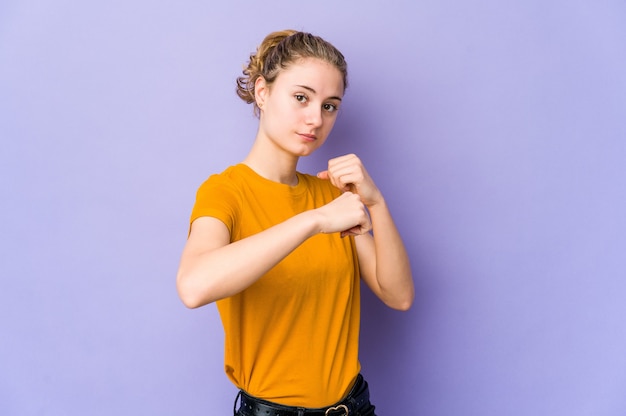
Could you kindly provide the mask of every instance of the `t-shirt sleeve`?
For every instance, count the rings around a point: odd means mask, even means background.
[[[241,198],[239,193],[235,187],[230,183],[228,179],[220,175],[211,175],[199,188],[196,194],[196,200],[191,214],[190,225],[196,218],[207,216],[216,218],[223,222],[232,234],[234,225],[239,211]]]

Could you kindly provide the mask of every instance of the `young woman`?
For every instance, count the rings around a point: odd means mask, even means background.
[[[236,413],[241,416],[264,415],[374,415],[366,382],[360,374],[358,347],[360,316],[360,278],[386,305],[399,310],[408,310],[414,298],[414,288],[407,254],[383,196],[356,155],[351,154],[329,160],[327,169],[313,176],[296,171],[299,158],[310,154],[324,143],[334,125],[347,83],[347,67],[343,55],[325,40],[307,33],[288,30],[268,34],[237,81],[237,94],[253,107],[259,118],[258,132],[250,152],[242,162],[210,177],[199,188],[192,212],[189,236],[183,251],[177,278],[177,289],[185,305],[193,309],[216,301],[225,331],[225,370],[229,378],[240,390],[241,403]]]

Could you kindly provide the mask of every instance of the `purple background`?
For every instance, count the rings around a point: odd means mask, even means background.
[[[626,3],[622,1],[336,1],[221,2],[121,0],[103,2],[3,0],[0,4],[0,332],[0,415],[230,415],[235,390],[222,372],[222,331],[214,305],[190,312],[177,298],[174,279],[197,187],[208,175],[244,158],[257,128],[251,109],[234,94],[234,81],[248,55],[269,31],[290,27],[321,34],[341,49],[349,60],[351,84],[336,127],[327,145],[300,165],[302,170],[316,172],[331,157],[352,151],[360,155],[387,196],[411,255],[417,291],[415,306],[406,314],[386,309],[367,292],[363,308],[362,361],[380,415],[594,415],[626,415]]]

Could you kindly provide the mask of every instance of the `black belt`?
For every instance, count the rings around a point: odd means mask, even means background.
[[[244,409],[244,414],[255,416],[351,416],[358,415],[358,411],[364,406],[369,404],[369,390],[366,382],[359,373],[355,384],[348,395],[344,399],[332,406],[324,408],[306,408],[286,406],[256,398],[247,394],[246,392],[240,390],[241,404],[241,408]]]

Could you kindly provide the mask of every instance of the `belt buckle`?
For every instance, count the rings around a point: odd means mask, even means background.
[[[331,412],[341,410],[345,411],[344,416],[348,416],[349,412],[348,407],[342,404],[335,407],[331,407],[326,410],[325,412],[325,416],[328,416],[330,411]]]

